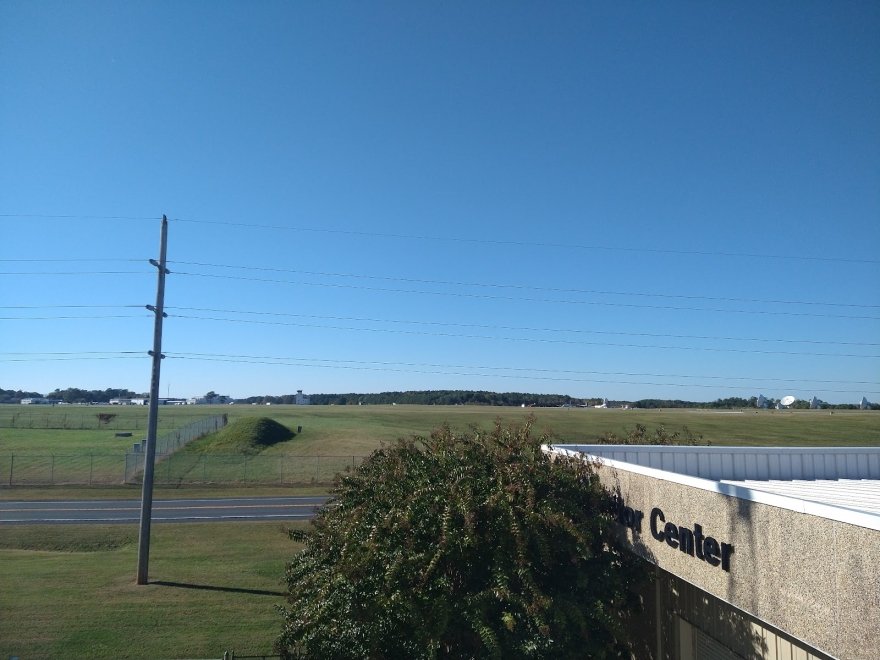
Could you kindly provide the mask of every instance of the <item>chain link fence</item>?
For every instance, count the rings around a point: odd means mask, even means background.
[[[161,485],[274,485],[282,486],[308,484],[331,484],[337,474],[356,467],[363,461],[364,456],[297,456],[222,454],[199,454],[183,452],[169,455],[158,456],[154,476],[154,484]],[[125,483],[141,483],[144,464],[144,454],[128,453],[125,458]]]
[[[23,410],[19,407],[11,406],[0,406],[0,428],[19,429],[95,430],[140,431],[147,432],[147,407],[137,406],[66,407],[62,408],[37,406],[35,410]],[[167,413],[163,410],[159,414],[158,427],[165,430],[170,430],[180,423],[199,419],[198,414],[186,415],[177,410]]]
[[[7,455],[0,455],[0,471],[7,485],[103,485],[127,483],[131,476],[128,470],[128,455],[117,452],[95,452],[76,454],[33,454],[25,452],[11,452]],[[200,419],[158,437],[156,443],[156,454],[167,458],[193,440],[215,432],[226,426],[228,420],[225,414]],[[137,454],[143,452],[142,442],[134,445]]]
[[[298,456],[223,454],[205,454],[178,452],[157,454],[153,483],[160,485],[273,485],[331,484],[338,473],[359,466],[364,456]],[[35,454],[14,452],[0,455],[0,484],[11,486],[100,485],[139,484],[142,480],[145,456],[143,452],[71,454]]]
[[[194,451],[179,451],[192,441],[222,429],[227,423],[227,416],[223,414],[197,420],[157,438],[154,483],[160,485],[269,485],[331,484],[337,474],[360,464],[364,456],[296,456],[201,453]],[[0,483],[10,486],[77,485],[113,485],[142,483],[145,458],[143,442],[138,442],[127,452],[105,452],[40,454],[25,452],[0,453]]]

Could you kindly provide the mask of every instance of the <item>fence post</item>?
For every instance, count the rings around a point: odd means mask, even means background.
[[[14,453],[11,453],[10,463],[9,482],[9,486],[12,486],[13,482],[13,477],[14,457]]]
[[[90,454],[90,467],[89,482],[89,486],[93,485],[92,484],[93,470],[93,454]]]
[[[203,460],[203,482],[207,484],[207,462],[208,456],[209,455],[205,454],[202,456]]]
[[[50,478],[50,484],[54,486],[54,468],[55,456],[53,453],[51,456]]]

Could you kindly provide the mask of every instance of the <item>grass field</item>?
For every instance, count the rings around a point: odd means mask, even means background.
[[[226,649],[242,655],[269,654],[282,622],[275,608],[284,602],[282,579],[284,565],[298,547],[287,538],[281,523],[171,524],[153,525],[149,586],[134,585],[137,561],[137,530],[135,526],[0,526],[0,657],[43,658],[220,658]]]
[[[364,455],[384,442],[417,434],[426,434],[446,421],[454,428],[464,430],[473,425],[488,427],[497,417],[507,423],[522,422],[529,413],[535,414],[537,432],[552,434],[556,442],[589,443],[608,431],[620,435],[639,422],[651,429],[663,424],[668,430],[678,430],[685,425],[715,445],[752,445],[785,444],[810,446],[827,445],[880,445],[880,411],[774,410],[617,410],[542,408],[528,409],[496,407],[462,406],[235,406],[164,407],[160,409],[160,429],[173,429],[208,415],[227,414],[231,420],[247,416],[267,416],[293,429],[302,426],[302,432],[289,442],[273,446],[267,451],[303,455]],[[146,409],[139,407],[89,407],[89,411],[107,411],[119,414],[114,428],[64,429],[61,425],[71,414],[63,407],[48,408],[35,414],[41,423],[56,427],[10,427],[8,423],[21,406],[3,405],[0,409],[0,452],[46,452],[83,451],[123,453],[143,438]],[[132,438],[115,438],[118,431],[132,431]]]
[[[592,443],[607,432],[621,436],[640,423],[652,431],[661,425],[669,432],[681,431],[684,426],[714,445],[880,445],[880,414],[875,411],[824,411],[614,410],[542,408],[535,409],[465,406],[258,406],[201,406],[160,408],[161,425],[166,431],[209,415],[226,414],[232,423],[266,415],[293,430],[303,429],[291,439],[251,453],[230,453],[229,446],[210,437],[197,441],[158,464],[155,482],[167,484],[290,485],[329,484],[337,472],[356,464],[380,444],[402,437],[427,433],[445,422],[462,431],[472,426],[489,427],[498,417],[506,423],[521,423],[530,412],[536,417],[535,432],[548,434],[551,441],[563,443]],[[0,485],[82,484],[107,486],[140,480],[141,458],[125,457],[134,441],[142,441],[143,433],[138,430],[147,411],[139,407],[107,407],[102,410],[119,411],[116,430],[97,425],[90,429],[70,428],[70,407],[45,408],[32,414],[43,426],[23,424],[22,412],[11,412],[8,405],[0,413],[0,425],[18,415],[13,428],[0,426]],[[89,414],[97,420],[97,407],[89,407]],[[131,437],[117,438],[119,432],[131,432]]]
[[[130,526],[83,527],[78,526],[0,527],[0,657],[43,658],[66,657],[113,658],[220,658],[225,649],[252,655],[269,652],[281,625],[273,607],[281,602],[283,564],[296,551],[277,523],[156,525],[153,529],[149,586],[135,587],[136,529]],[[880,413],[865,411],[746,411],[531,409],[415,406],[340,407],[252,406],[198,407],[199,416],[226,413],[233,419],[248,416],[269,416],[301,434],[263,450],[265,456],[365,455],[384,442],[415,434],[426,434],[444,422],[461,431],[473,426],[489,427],[497,417],[507,423],[523,421],[529,411],[535,415],[537,433],[551,433],[554,442],[591,443],[607,432],[623,435],[637,424],[677,431],[685,425],[715,445],[880,446]],[[2,425],[6,412],[0,411],[0,485],[2,481],[3,457],[13,453],[123,454],[131,440],[119,441],[113,429],[9,428]],[[1,499],[139,497],[136,485],[92,488],[0,488]],[[228,495],[231,487],[167,489],[159,487],[155,497]],[[162,424],[168,429],[194,421],[193,408],[162,410]],[[291,493],[290,489],[251,487],[247,495]],[[182,460],[193,460],[203,449],[196,445],[181,453]],[[322,488],[297,486],[296,492],[313,493]],[[146,410],[120,409],[127,415],[146,415]],[[46,425],[54,424],[48,412],[41,418]],[[136,430],[136,417],[131,417],[132,430]]]

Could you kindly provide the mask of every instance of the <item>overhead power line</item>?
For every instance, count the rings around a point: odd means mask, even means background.
[[[32,321],[39,320],[88,320],[117,319],[128,318],[132,319],[136,318],[140,319],[145,317],[136,315],[50,315],[45,315],[41,316],[6,316],[0,317],[0,320],[7,320],[5,321],[18,320]]]
[[[853,320],[880,320],[880,316],[854,315],[773,310],[758,310],[658,305],[588,300],[565,300],[549,298],[519,297],[459,292],[387,288],[335,283],[326,283],[232,276],[181,271],[175,271],[175,275],[230,280],[248,281],[303,286],[378,292],[383,293],[408,294],[427,296],[440,296],[466,298],[482,300],[500,300],[520,302],[534,302],[555,304],[599,306],[621,308],[723,313],[848,319]]]
[[[279,360],[269,360],[250,358],[213,357],[193,354],[176,354],[168,352],[166,356],[170,359],[193,360],[227,363],[262,364],[280,366],[294,366],[314,368],[325,368],[387,372],[470,377],[516,379],[521,380],[525,378],[532,380],[563,382],[596,383],[603,384],[681,387],[718,389],[719,384],[713,384],[636,381],[612,379],[578,378],[570,376],[545,376],[487,373],[438,370],[429,368],[419,369],[394,368],[390,366],[378,366],[358,365],[289,363]],[[813,388],[816,392],[831,393],[865,394],[864,390],[846,390]],[[736,389],[744,389],[752,385],[741,385]],[[876,392],[867,392],[868,395]]]
[[[68,308],[79,309],[85,308],[98,309],[137,308],[144,308],[144,305],[138,304],[106,305],[85,305],[65,304],[63,305],[18,305],[0,306],[0,309],[64,309]]]
[[[513,246],[532,248],[538,247],[559,249],[672,255],[677,256],[699,256],[785,260],[863,264],[878,264],[880,260],[833,256],[801,255],[765,253],[735,252],[719,250],[682,250],[659,248],[641,248],[596,244],[557,243],[537,241],[520,241],[454,236],[443,236],[324,228],[311,226],[298,226],[206,220],[190,218],[173,218],[170,222],[259,229],[263,229],[389,239]],[[45,214],[23,213],[0,213],[0,218],[28,218],[53,219],[156,221],[162,219],[161,215],[145,216],[86,214]]]
[[[496,289],[507,289],[561,293],[574,293],[581,294],[692,300],[704,300],[718,302],[738,302],[780,305],[803,305],[876,309],[880,309],[880,305],[835,302],[710,296],[687,294],[659,293],[554,287],[542,287],[526,285],[494,283],[438,280],[430,279],[367,275],[363,274],[299,270],[291,269],[181,261],[169,262],[170,263],[194,266],[303,275],[312,276],[349,278],[408,283],[474,287]]]
[[[149,220],[154,221],[163,219],[161,215],[157,216],[134,216],[112,215],[71,214],[31,214],[9,213],[0,213],[0,217],[15,218],[63,219],[79,219],[83,220],[87,219],[102,220],[131,220],[142,221]]]
[[[361,332],[386,333],[423,336],[445,337],[463,339],[471,339],[575,345],[587,345],[626,348],[638,348],[658,350],[679,350],[757,354],[798,355],[858,358],[880,358],[880,355],[786,351],[776,351],[753,349],[719,348],[713,347],[648,345],[631,343],[598,342],[581,340],[556,339],[477,335],[376,328],[362,328],[341,326],[248,319],[237,319],[175,314],[168,315],[176,318],[222,322],[299,327]]]
[[[143,262],[147,260],[136,258],[56,258],[49,259],[43,258],[17,258],[15,259],[0,259],[0,262],[44,263],[91,262],[122,262],[126,263],[137,262]]]
[[[85,275],[89,276],[100,275],[142,275],[150,271],[143,271],[29,271],[7,272],[0,272],[0,275],[23,276],[78,276]]]
[[[722,376],[718,375],[611,371],[552,369],[540,367],[518,367],[483,365],[471,365],[432,363],[387,361],[285,356],[276,356],[189,352],[166,352],[166,355],[181,357],[205,357],[238,359],[271,360],[295,363],[302,362],[353,365],[393,366],[506,371],[525,373],[537,373],[639,377],[654,377],[729,381],[733,380],[768,383],[796,383],[853,384],[880,385],[880,382],[851,380],[785,379],[762,376]]]
[[[836,257],[717,251],[709,250],[681,250],[654,248],[640,248],[590,244],[556,243],[533,241],[520,241],[466,237],[451,237],[398,233],[378,232],[310,227],[191,219],[173,218],[172,222],[190,223],[234,227],[343,235],[361,237],[382,238],[491,245],[515,246],[531,248],[539,247],[550,248],[633,253],[648,253],[681,256],[703,256],[827,262],[880,264],[880,260],[845,257]]]
[[[675,334],[582,329],[516,326],[415,320],[390,319],[362,317],[317,315],[262,311],[170,306],[166,306],[166,310],[173,310],[263,316],[377,323],[384,323],[440,327],[454,327],[512,331],[566,333],[641,337],[691,339],[721,341],[755,342],[797,344],[858,346],[874,347],[880,345],[880,343],[783,338],[765,338]]]
[[[0,362],[32,362],[55,361],[94,360],[140,359],[149,357],[145,351],[65,351],[63,352],[0,352]]]

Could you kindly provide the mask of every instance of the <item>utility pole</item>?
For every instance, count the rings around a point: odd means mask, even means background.
[[[158,277],[156,306],[146,305],[146,308],[154,312],[155,317],[153,350],[148,352],[152,357],[152,369],[147,434],[145,452],[139,538],[138,557],[137,585],[148,584],[148,569],[155,455],[156,449],[161,360],[165,357],[161,354],[162,331],[163,319],[167,316],[164,312],[165,275],[169,273],[166,267],[167,239],[168,219],[163,215],[161,227],[160,250],[160,257],[158,262],[150,258],[150,263],[158,269]]]

